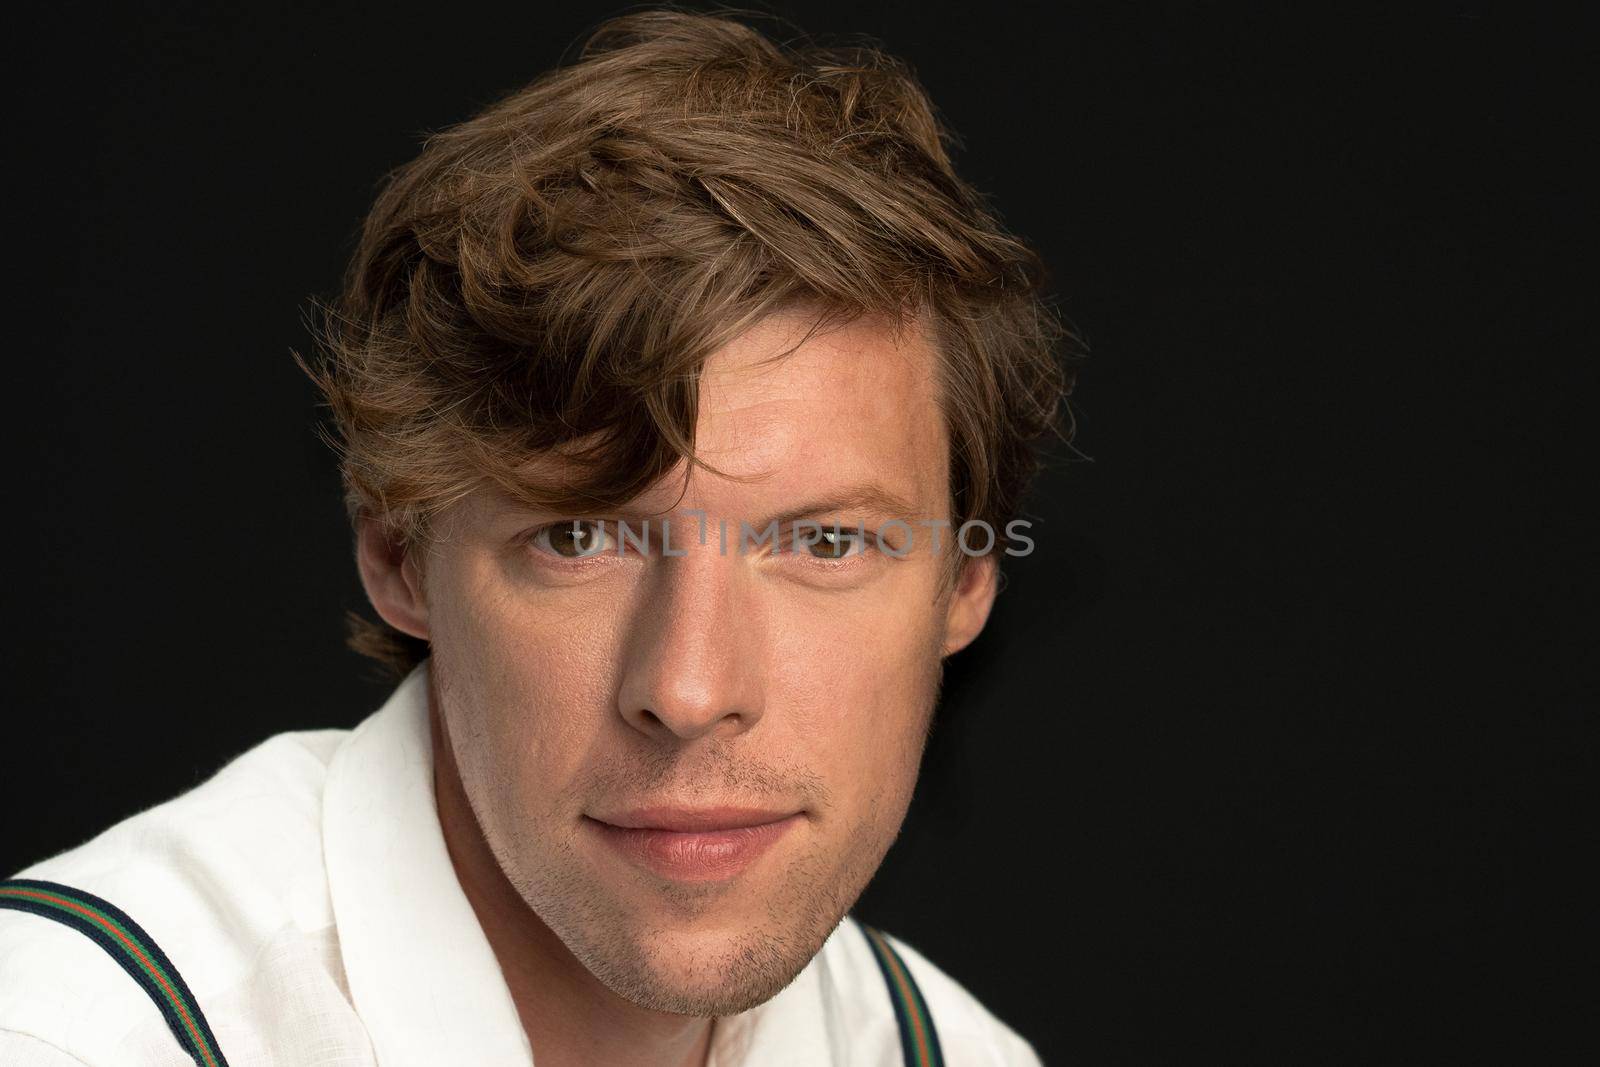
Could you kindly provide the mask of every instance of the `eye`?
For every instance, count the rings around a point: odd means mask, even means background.
[[[863,554],[868,547],[866,534],[853,529],[827,527],[823,529],[819,537],[804,546],[807,552],[814,558],[830,560],[840,560]],[[800,541],[805,542],[809,538],[801,537]]]
[[[562,558],[577,559],[595,556],[612,546],[613,540],[605,532],[603,520],[564,520],[541,527],[535,531],[531,539],[536,548]]]

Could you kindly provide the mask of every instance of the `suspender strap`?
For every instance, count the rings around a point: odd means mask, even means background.
[[[943,1067],[943,1059],[936,1031],[925,1001],[904,962],[882,932],[864,923],[859,922],[887,984],[898,1026],[905,1067]]]
[[[175,967],[150,936],[126,914],[101,898],[71,887],[44,881],[19,879],[0,882],[0,907],[32,913],[75,929],[99,945],[140,985],[158,1008],[181,1047],[199,1067],[226,1067],[227,1063],[197,1002]]]

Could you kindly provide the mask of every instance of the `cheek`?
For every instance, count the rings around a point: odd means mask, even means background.
[[[770,685],[795,721],[795,743],[808,754],[817,772],[828,780],[836,799],[860,806],[882,805],[889,808],[908,800],[918,767],[940,673],[939,630],[928,607],[914,610],[817,613],[821,626],[788,628]],[[903,605],[912,598],[896,598]]]
[[[441,666],[442,697],[468,789],[523,818],[554,809],[554,802],[580,773],[583,754],[594,750],[596,737],[607,725],[615,659],[615,630],[601,611],[580,611],[511,589],[488,573],[459,584],[433,634],[433,658]]]

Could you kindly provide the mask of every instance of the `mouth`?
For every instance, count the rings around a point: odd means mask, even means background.
[[[738,876],[804,818],[804,811],[777,811],[722,807],[694,809],[676,808],[644,808],[608,814],[603,818],[584,815],[585,825],[625,860],[662,878],[687,883],[726,881]]]

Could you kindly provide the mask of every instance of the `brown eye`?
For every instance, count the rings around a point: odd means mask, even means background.
[[[533,541],[537,547],[563,558],[583,558],[596,555],[606,548],[608,542],[602,521],[580,520],[571,520],[552,524],[538,529]]]
[[[865,536],[854,530],[840,529],[836,531],[830,528],[821,531],[821,536],[808,544],[807,549],[813,557],[825,559],[843,559],[865,552],[866,542]]]

